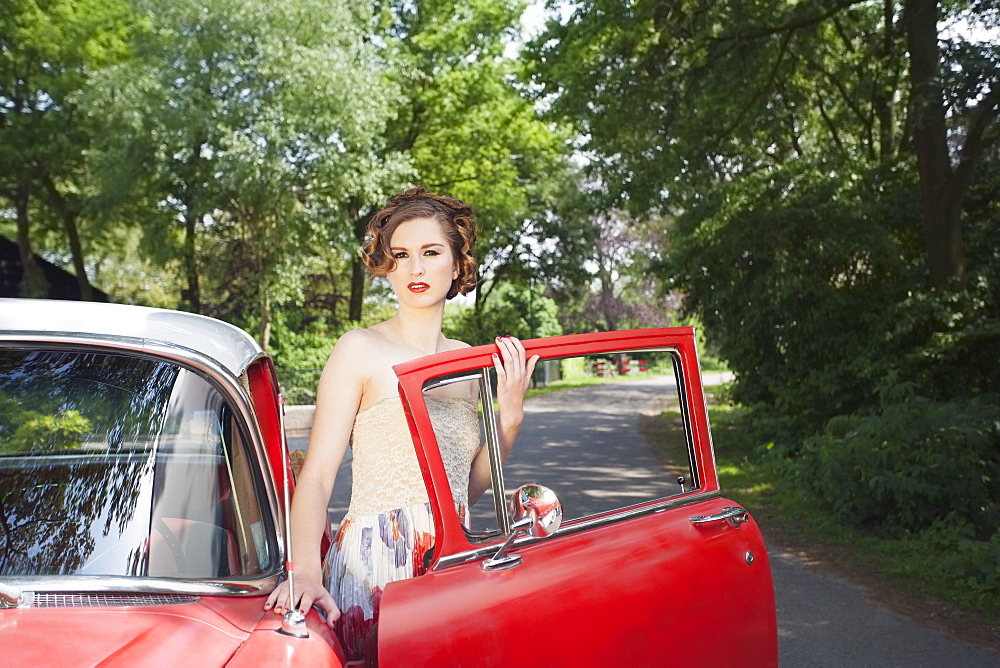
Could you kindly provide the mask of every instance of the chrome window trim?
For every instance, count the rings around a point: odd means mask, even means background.
[[[583,518],[561,528],[551,536],[538,538],[527,536],[515,540],[513,549],[597,528],[699,502],[721,497],[721,489],[706,492],[687,494],[679,498],[664,499],[647,506],[626,508],[612,514],[595,517],[591,519]],[[446,569],[453,566],[493,556],[497,548],[497,542],[487,546],[443,556],[434,567],[434,571]]]
[[[0,332],[0,348],[21,349],[39,349],[69,352],[78,352],[82,349],[91,349],[95,352],[131,354],[154,360],[170,362],[198,374],[219,390],[248,426],[258,469],[262,474],[266,499],[262,499],[275,530],[277,552],[270,569],[256,578],[240,580],[184,579],[175,580],[125,576],[108,576],[107,581],[125,581],[133,584],[109,589],[93,589],[95,581],[104,581],[103,576],[43,576],[46,583],[50,577],[63,584],[43,591],[65,591],[69,583],[79,582],[82,590],[103,591],[120,591],[130,588],[134,591],[181,591],[185,593],[200,593],[201,589],[177,589],[176,584],[208,586],[213,595],[254,595],[266,587],[268,592],[276,586],[285,562],[285,543],[283,525],[279,518],[276,490],[272,480],[273,474],[264,453],[265,447],[249,394],[243,387],[245,371],[237,378],[211,357],[192,349],[156,340],[98,335],[18,331],[20,332]],[[39,576],[5,576],[0,576],[4,582],[37,580]],[[170,583],[163,588],[158,584],[150,590],[138,588],[138,583]],[[257,354],[250,363],[263,356]]]
[[[259,596],[271,592],[281,580],[278,573],[259,579],[201,579],[195,580],[121,576],[91,576],[69,575],[31,576],[0,576],[4,584],[16,586],[24,592],[93,592],[97,593],[124,592],[153,594],[158,593],[172,593],[213,596]]]
[[[509,513],[505,497],[503,473],[503,463],[500,451],[496,418],[493,405],[493,393],[488,368],[483,368],[481,372],[479,390],[483,413],[483,422],[486,444],[490,463],[491,481],[497,526],[505,537],[511,533]]]
[[[426,393],[431,390],[460,382],[475,381],[481,380],[481,371],[476,371],[472,372],[460,372],[464,375],[453,375],[438,377],[426,383],[422,388],[422,392]]]

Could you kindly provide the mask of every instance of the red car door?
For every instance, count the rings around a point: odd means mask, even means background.
[[[530,400],[514,452],[502,466],[493,458],[493,490],[472,508],[472,533],[459,519],[431,420],[424,402],[424,393],[449,383],[480,381],[482,397],[490,397],[488,369],[495,346],[483,346],[423,358],[395,368],[435,518],[437,540],[426,575],[388,585],[383,595],[378,630],[378,660],[384,666],[776,665],[777,640],[774,596],[768,559],[758,527],[745,511],[720,495],[693,332],[689,327],[554,337],[524,342],[528,353],[542,356],[536,378],[589,381],[580,387]],[[521,559],[510,568],[490,570],[483,567],[512,531],[505,498],[522,482],[549,486],[563,502],[565,518],[560,530],[547,538],[518,537],[509,548]],[[492,440],[493,401],[481,403],[486,441]]]

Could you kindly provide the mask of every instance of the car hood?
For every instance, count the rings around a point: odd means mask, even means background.
[[[262,615],[261,600],[221,602],[217,599],[203,599],[194,603],[150,606],[25,608],[0,610],[0,643],[3,647],[4,664],[13,665],[128,665],[180,665],[195,663],[200,666],[224,665],[247,638],[255,623]]]

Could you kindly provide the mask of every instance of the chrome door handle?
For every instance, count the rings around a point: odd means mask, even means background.
[[[701,524],[724,521],[737,529],[742,523],[749,521],[749,516],[746,510],[740,507],[724,507],[721,513],[707,516],[700,515],[690,517],[689,520],[692,524]]]

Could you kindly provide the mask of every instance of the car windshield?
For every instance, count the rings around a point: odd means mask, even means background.
[[[263,506],[261,476],[246,433],[219,391],[196,373],[171,363],[143,357],[91,352],[0,349],[0,575],[99,575],[200,578],[255,575],[269,570],[276,555],[273,528]]]

